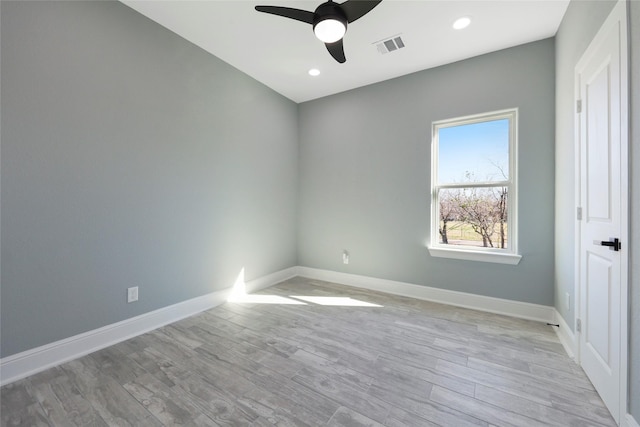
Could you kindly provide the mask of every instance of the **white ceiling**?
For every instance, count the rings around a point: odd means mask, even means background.
[[[254,11],[255,4],[285,6],[313,11],[323,0],[237,0],[233,1],[213,0],[120,0],[127,5],[294,101],[303,102],[486,53],[554,36],[570,0],[384,0],[368,14],[350,25],[344,39],[346,63],[340,65],[330,56],[322,42],[316,39],[309,24]],[[376,42],[400,34],[407,47],[383,55],[377,51]],[[452,23],[461,16],[471,16],[472,24],[464,30],[452,30]],[[310,77],[307,71],[315,67],[322,72],[319,77]]]

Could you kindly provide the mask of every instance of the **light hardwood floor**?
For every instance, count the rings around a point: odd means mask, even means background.
[[[567,356],[551,328],[544,324],[299,278],[295,278],[261,292],[261,301],[227,303],[211,310],[1,388],[1,426],[129,426],[185,425],[190,426],[453,426],[616,426],[583,371]],[[357,306],[361,301],[378,306]]]

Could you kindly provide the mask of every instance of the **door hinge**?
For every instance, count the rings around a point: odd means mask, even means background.
[[[576,332],[580,333],[582,328],[581,319],[576,319]]]
[[[578,207],[577,206],[576,213],[577,220],[582,220],[583,215],[582,212],[582,207]]]
[[[577,113],[581,113],[582,111],[582,100],[577,100],[576,103],[576,111]]]

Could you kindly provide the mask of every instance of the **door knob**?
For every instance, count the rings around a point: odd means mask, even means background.
[[[613,248],[614,251],[619,251],[621,248],[621,244],[618,238],[612,238],[608,241],[601,241],[601,245]]]

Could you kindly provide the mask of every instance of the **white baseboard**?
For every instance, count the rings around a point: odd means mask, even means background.
[[[298,266],[298,274],[304,277],[393,294],[403,296],[488,312],[519,318],[544,322],[552,322],[554,318],[554,307],[484,296],[401,282],[351,274]]]
[[[625,416],[624,421],[626,424],[622,424],[623,427],[640,427],[640,425],[634,418],[631,414],[627,413]]]
[[[576,336],[571,329],[559,312],[554,309],[555,317],[554,323],[561,325],[556,329],[556,333],[560,341],[568,355],[575,360],[577,345]]]
[[[66,362],[134,337],[209,309],[225,302],[231,291],[231,287],[166,307],[71,337],[48,344],[0,359],[0,385],[4,385],[18,380]],[[254,292],[276,284],[297,275],[297,267],[292,267],[245,283],[247,291]]]

